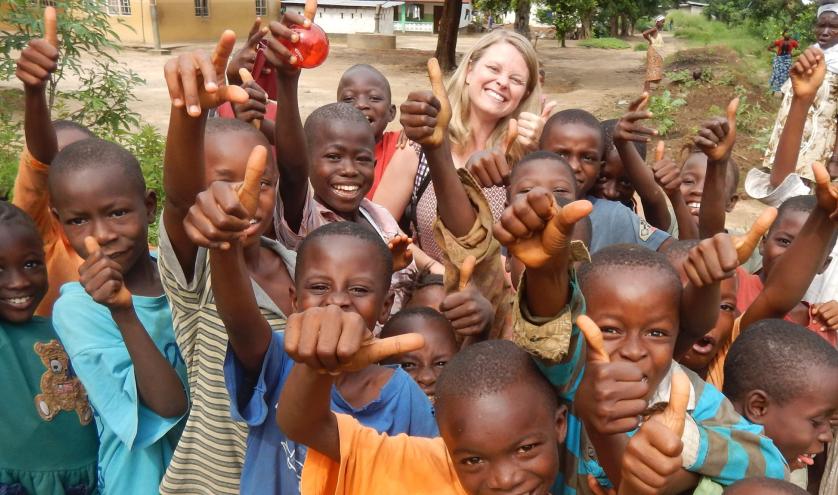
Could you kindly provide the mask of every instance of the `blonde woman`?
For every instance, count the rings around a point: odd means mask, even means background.
[[[482,37],[464,57],[446,85],[453,113],[449,128],[453,160],[457,168],[465,167],[470,160],[474,161],[483,153],[499,147],[505,138],[509,119],[516,118],[519,123],[519,134],[510,154],[514,163],[527,152],[536,150],[544,123],[553,105],[541,109],[541,96],[538,81],[538,63],[534,49],[527,39],[511,31],[497,30]],[[442,260],[442,254],[433,237],[433,224],[436,218],[436,199],[425,158],[419,146],[409,146],[394,155],[374,196],[374,201],[388,209],[401,223],[403,229],[412,233],[418,246],[435,260]],[[503,210],[506,197],[504,187],[484,188],[496,220]]]

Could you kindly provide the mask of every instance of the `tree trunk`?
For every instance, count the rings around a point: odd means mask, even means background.
[[[441,69],[446,72],[452,71],[456,66],[456,49],[462,5],[462,0],[445,0],[444,7],[439,29],[437,45],[435,55],[439,61]]]
[[[610,35],[615,38],[618,34],[618,17],[615,15],[610,18]]]
[[[590,13],[586,13],[582,15],[581,24],[580,39],[589,39],[592,35],[592,17]]]
[[[620,36],[624,37],[628,36],[628,18],[624,14],[620,16],[621,26],[620,32]]]
[[[514,27],[514,30],[520,34],[528,38],[530,37],[529,21],[530,11],[530,0],[518,0],[517,2]]]

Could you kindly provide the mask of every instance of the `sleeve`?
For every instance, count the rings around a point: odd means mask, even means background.
[[[284,339],[282,334],[274,332],[267,352],[263,360],[261,371],[255,383],[247,379],[243,368],[233,352],[232,347],[228,344],[224,367],[225,382],[230,399],[230,412],[234,421],[244,421],[250,427],[263,425],[271,415],[273,399],[279,396],[282,387],[293,366],[293,362],[284,351]]]
[[[15,178],[13,193],[13,204],[28,214],[34,221],[45,245],[55,242],[59,235],[59,229],[49,209],[49,194],[47,185],[49,170],[49,166],[35,159],[28,150],[24,149],[21,154],[17,174]]]
[[[584,340],[579,329],[574,323],[578,315],[585,313],[585,302],[574,273],[571,277],[571,301],[555,318],[536,318],[531,316],[525,304],[526,278],[523,279],[513,305],[513,342],[534,356],[539,369],[558,390],[561,397],[569,402],[574,397],[584,370],[585,356]]]
[[[390,436],[378,433],[372,428],[364,427],[350,416],[336,413],[340,438],[340,462],[336,462],[313,449],[309,449],[302,474],[301,493],[309,495],[336,495],[404,493],[452,493],[457,488],[463,493],[443,442],[440,438],[433,439],[410,437],[406,435]]]
[[[628,218],[625,220],[631,224],[633,229],[634,242],[656,251],[671,236],[665,232],[654,227],[645,220],[627,208],[623,208],[624,214]]]
[[[74,294],[62,295],[55,304],[53,318],[55,329],[67,351],[75,371],[83,383],[91,403],[97,414],[125,445],[132,449],[142,449],[155,443],[177,424],[183,417],[163,418],[144,406],[140,400],[131,358],[122,340],[119,330],[105,307],[97,304],[90,299]]]
[[[501,258],[500,243],[492,236],[493,217],[491,209],[482,189],[466,169],[458,169],[459,177],[473,206],[477,212],[477,219],[469,232],[464,237],[457,237],[448,230],[438,217],[434,224],[434,236],[437,244],[442,247],[445,272],[445,290],[450,293],[457,290],[462,262],[470,255],[474,256],[477,262],[472,277],[472,281],[485,297],[491,301],[496,310],[493,327],[489,338],[499,338],[506,335],[511,321],[511,307],[510,302],[512,290],[507,281],[506,273]]]
[[[296,250],[308,232],[313,230],[325,223],[319,216],[314,200],[312,187],[307,182],[306,186],[307,190],[306,200],[303,209],[299,231],[292,230],[288,224],[284,216],[284,203],[279,197],[277,200],[274,222],[277,240],[289,249]]]
[[[198,248],[192,280],[187,280],[167,233],[161,213],[159,225],[158,265],[162,282],[168,293],[174,291],[193,293],[198,295],[202,293],[209,275],[208,252],[205,248]]]
[[[432,406],[427,396],[408,374],[406,377],[406,387],[409,395],[410,413],[411,417],[409,431],[405,433],[411,436],[430,438],[440,437],[439,431],[438,427]]]

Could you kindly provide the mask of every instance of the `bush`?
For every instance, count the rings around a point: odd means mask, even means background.
[[[638,43],[634,46],[633,50],[639,52],[643,52],[647,51],[648,45],[648,44],[644,42],[645,43]]]
[[[594,38],[578,42],[578,46],[589,48],[610,49],[626,49],[631,48],[630,44],[620,39],[614,38]]]
[[[676,123],[674,117],[678,109],[686,104],[686,100],[682,98],[673,98],[670,90],[665,90],[661,96],[651,96],[648,110],[654,114],[653,119],[660,136],[665,136],[675,127]]]
[[[688,40],[694,46],[725,45],[736,51],[740,55],[752,55],[767,59],[770,55],[766,49],[767,41],[760,38],[741,24],[727,25],[721,22],[710,20],[702,16],[692,15],[677,11],[670,11],[667,15],[674,20],[676,28],[674,36]]]

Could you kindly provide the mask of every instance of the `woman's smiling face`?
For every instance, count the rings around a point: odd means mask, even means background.
[[[489,47],[478,60],[471,62],[466,78],[467,89],[471,106],[470,110],[499,120],[514,113],[526,95],[529,76],[529,70],[523,55],[512,44],[500,42]]]

